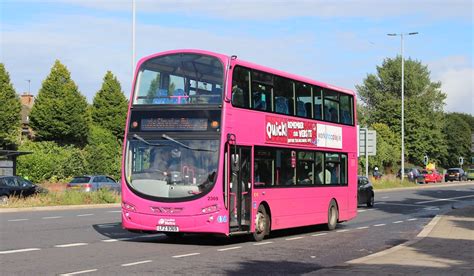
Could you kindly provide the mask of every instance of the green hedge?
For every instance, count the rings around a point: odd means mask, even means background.
[[[31,151],[32,154],[25,155],[18,157],[17,173],[36,183],[46,181],[66,181],[73,176],[87,173],[87,162],[83,150],[80,149],[73,146],[60,146],[53,142],[35,142],[27,141],[18,148],[22,151]]]

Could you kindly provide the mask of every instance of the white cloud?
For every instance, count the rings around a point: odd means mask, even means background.
[[[440,76],[440,80],[442,83],[442,91],[447,94],[446,105],[446,110],[452,112],[457,112],[468,113],[474,115],[474,68],[463,68],[461,69],[453,69],[443,72]]]
[[[441,81],[442,85],[441,90],[448,95],[447,96],[445,110],[451,112],[459,112],[468,113],[474,115],[474,69],[471,62],[468,57],[462,56],[449,56],[429,63],[429,68],[432,73],[432,79],[435,81]]]
[[[186,15],[200,15],[208,17],[234,19],[238,18],[259,20],[280,19],[304,16],[328,18],[332,17],[383,18],[396,16],[421,14],[432,19],[455,18],[459,19],[472,20],[472,1],[468,0],[420,0],[416,1],[408,0],[393,1],[389,0],[360,0],[356,1],[346,0],[340,1],[318,0],[298,0],[294,1],[284,0],[265,0],[261,1],[249,0],[223,0],[219,1],[199,0],[183,0],[179,1],[165,0],[136,0],[136,7],[138,12],[155,13],[174,13]],[[131,10],[131,0],[52,0],[52,2],[59,2],[102,10],[119,11]]]
[[[70,71],[73,79],[79,86],[80,91],[91,100],[93,96],[99,89],[106,71],[111,70],[120,78],[125,94],[129,94],[126,88],[130,87],[131,71],[130,39],[125,37],[131,33],[129,24],[115,20],[97,18],[86,16],[59,16],[47,21],[31,25],[2,25],[2,60],[10,74],[13,83],[18,93],[25,92],[28,86],[26,80],[31,78],[31,91],[34,95],[41,88],[41,83],[49,73],[55,59],[59,59]]]
[[[100,88],[106,70],[111,70],[121,82],[123,90],[128,98],[131,85],[131,27],[127,19],[101,19],[90,16],[58,16],[42,23],[27,25],[2,25],[2,60],[5,64],[18,93],[24,92],[29,88],[26,80],[31,79],[31,90],[34,95],[41,88],[41,83],[49,73],[54,60],[58,59],[67,66],[80,91],[91,101],[94,95]],[[137,28],[137,59],[147,55],[167,50],[189,48],[204,49],[230,55],[235,54],[240,58],[271,67],[313,78],[319,75],[322,67],[316,66],[308,59],[308,55],[315,55],[315,50],[311,48],[311,42],[306,34],[290,34],[283,40],[278,37],[256,37],[241,35],[237,41],[233,33],[217,34],[207,30],[172,27],[165,27],[149,24],[140,24]]]

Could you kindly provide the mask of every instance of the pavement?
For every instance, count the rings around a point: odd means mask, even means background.
[[[458,209],[454,209],[442,215],[436,216],[423,230],[415,239],[381,252],[376,253],[368,256],[350,261],[340,266],[319,270],[314,274],[347,275],[467,275],[471,276],[474,275],[474,206]]]

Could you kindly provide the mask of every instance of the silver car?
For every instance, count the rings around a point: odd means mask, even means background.
[[[75,177],[67,184],[66,189],[69,190],[78,190],[86,192],[96,191],[100,189],[107,189],[112,191],[121,192],[121,184],[116,182],[113,178],[103,175],[86,175],[84,176],[79,176]]]

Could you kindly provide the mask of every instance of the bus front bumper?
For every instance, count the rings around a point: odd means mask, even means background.
[[[154,231],[159,232],[172,232],[195,233],[209,233],[229,235],[228,218],[227,214],[221,214],[218,212],[207,214],[188,216],[181,216],[146,214],[133,212],[128,210],[122,209],[122,228],[129,230]]]

